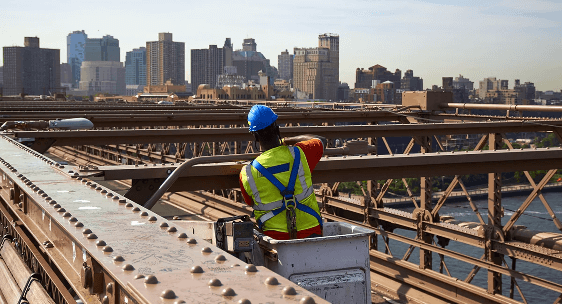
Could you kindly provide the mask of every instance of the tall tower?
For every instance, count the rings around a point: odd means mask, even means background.
[[[162,85],[169,81],[175,85],[185,85],[185,43],[181,42],[174,42],[172,39],[172,33],[159,33],[159,41],[146,42],[147,70],[147,85]]]
[[[339,36],[334,34],[323,34],[319,36],[319,46],[316,48],[294,48],[293,73],[293,84],[295,89],[313,99],[333,100],[337,100],[337,89],[339,85]]]
[[[293,54],[289,54],[287,50],[286,50],[279,55],[278,56],[278,64],[279,78],[287,80],[289,80],[293,79],[293,59],[294,55]]]
[[[146,47],[141,47],[126,53],[125,70],[126,68],[126,79],[125,81],[127,85],[146,85]]]
[[[86,39],[84,61],[111,61],[120,62],[120,53],[119,40],[110,35],[107,35],[101,38],[90,39]]]
[[[85,60],[85,46],[87,38],[87,34],[83,31],[74,31],[67,35],[67,62],[70,66],[71,70],[72,82],[73,87],[77,87],[80,80],[80,70],[82,62]]]

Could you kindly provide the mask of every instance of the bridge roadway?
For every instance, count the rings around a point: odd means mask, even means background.
[[[248,265],[179,227],[174,227],[173,223],[93,182],[80,178],[72,178],[63,172],[64,167],[2,135],[0,139],[0,169],[3,173],[0,193],[3,222],[10,216],[14,217],[4,233],[18,234],[14,227],[26,228],[32,239],[30,246],[39,245],[49,262],[61,270],[65,280],[85,303],[209,303],[236,301],[240,303],[280,303],[300,301],[300,303],[324,303],[325,301],[282,277],[262,267]],[[296,289],[296,295],[291,295],[291,288]],[[46,271],[52,276],[54,272]],[[67,293],[65,289],[58,292]]]

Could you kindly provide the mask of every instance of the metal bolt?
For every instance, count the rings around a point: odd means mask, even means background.
[[[277,278],[273,277],[270,277],[266,278],[266,279],[264,283],[267,285],[277,285],[279,284],[279,280],[278,282]]]
[[[236,295],[235,291],[231,288],[226,288],[222,290],[221,295],[224,297],[231,297]]]
[[[78,228],[83,227],[83,224],[80,222],[76,222],[74,226]]]
[[[113,251],[112,247],[108,246],[106,246],[102,248],[102,251],[106,253],[113,252]]]
[[[143,216],[148,216],[148,213],[145,211],[141,213],[140,216],[145,217]]]
[[[57,209],[62,207],[58,204],[54,204],[53,207],[53,208]]]
[[[208,283],[209,286],[213,286],[215,287],[222,286],[222,282],[218,279],[214,278],[216,279],[211,279]]]
[[[315,304],[315,302],[313,298],[309,296],[306,296],[302,298],[299,302],[301,304]]]
[[[227,260],[225,256],[221,254],[220,254],[215,257],[215,261],[225,261]]]
[[[146,277],[144,281],[145,284],[157,284],[158,282],[157,278],[153,275],[150,275],[146,276]]]
[[[282,290],[282,294],[285,295],[296,295],[297,293],[295,289],[291,286],[287,286]]]
[[[91,239],[91,240],[99,238],[97,237],[98,236],[93,233],[89,234],[89,236],[88,234],[87,239]]]
[[[133,278],[136,279],[141,279],[145,277],[144,275],[140,274],[137,275]]]
[[[197,244],[197,241],[196,240],[192,238],[188,238],[186,242],[189,244]]]
[[[167,232],[172,233],[178,232],[177,231],[177,229],[176,228],[172,226],[173,227],[168,228],[167,231]]]
[[[170,227],[169,226],[166,222],[162,222],[164,223],[161,223],[159,227],[162,228]]]
[[[123,256],[118,255],[118,256],[113,257],[114,262],[122,262],[126,260],[122,257]]]
[[[207,253],[207,254],[212,252],[212,249],[209,247],[205,247],[200,251],[204,254]]]
[[[202,268],[203,267],[197,266],[193,266],[190,271],[192,273],[202,273],[204,272]]]
[[[124,206],[129,208],[134,206],[133,205],[132,203],[128,203]]]
[[[154,216],[152,216],[148,218],[148,221],[157,221],[157,218]]]
[[[246,273],[251,272],[257,272],[257,270],[256,266],[252,264],[247,264],[249,265],[246,265],[245,269]]]
[[[57,209],[57,212],[61,213],[62,212],[66,212],[66,209],[64,208],[61,208]]]
[[[98,240],[96,243],[97,246],[106,246],[106,242],[102,240]]]
[[[134,212],[138,212],[141,210],[137,207],[135,207],[131,210]]]
[[[236,303],[241,304],[251,304],[251,302],[247,299],[243,298],[245,299],[241,299]]]
[[[64,218],[69,217],[71,217],[71,214],[69,212],[65,212],[63,215]]]
[[[173,220],[179,220],[182,219],[178,216],[175,216],[174,215]]]
[[[135,269],[131,264],[127,264],[125,265],[121,268],[125,271],[133,271]]]
[[[175,295],[174,291],[167,289],[168,290],[164,290],[161,294],[160,297],[164,299],[175,299],[176,297],[176,293]]]
[[[113,283],[108,283],[106,287],[106,289],[107,293],[108,293],[112,294],[114,290],[113,287],[114,287]]]

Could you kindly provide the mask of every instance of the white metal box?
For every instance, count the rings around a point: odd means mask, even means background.
[[[304,288],[333,303],[371,303],[370,280],[369,237],[373,232],[373,230],[341,222],[324,222],[323,237],[291,240],[276,240],[260,234],[259,241],[261,249],[265,254],[263,261],[266,267],[296,283]]]

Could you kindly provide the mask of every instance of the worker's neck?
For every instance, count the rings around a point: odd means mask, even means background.
[[[277,138],[277,140],[265,142],[260,142],[260,145],[263,151],[265,151],[281,146],[280,142]]]

